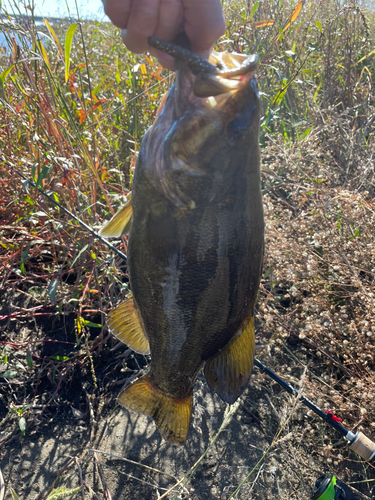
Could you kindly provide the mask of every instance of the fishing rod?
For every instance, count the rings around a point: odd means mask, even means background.
[[[267,367],[255,357],[254,361],[255,365],[268,375],[280,385],[288,392],[298,397],[301,402],[309,408],[327,423],[336,429],[349,443],[349,448],[366,461],[375,463],[375,442],[372,441],[361,432],[354,433],[345,428],[341,423],[341,419],[333,415],[332,411],[325,412],[307,398],[301,394],[292,386]]]
[[[335,417],[331,411],[325,412],[307,398],[301,394],[292,386],[263,364],[263,363],[256,358],[254,360],[255,365],[268,375],[288,392],[298,397],[301,402],[309,408],[323,420],[338,431],[349,443],[349,448],[367,462],[375,463],[375,442],[372,441],[361,432],[354,433],[345,428],[341,423],[341,419]],[[0,157],[0,161],[11,169],[38,190],[41,194],[75,220],[89,233],[97,238],[111,249],[119,256],[125,260],[128,258],[120,251],[95,231],[64,207],[50,196],[43,190],[7,162]]]

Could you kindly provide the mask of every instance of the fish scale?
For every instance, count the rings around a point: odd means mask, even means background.
[[[193,405],[192,398],[195,379],[202,367],[208,384],[225,402],[232,403],[239,397],[247,385],[252,369],[255,349],[254,326],[254,309],[263,260],[264,226],[260,180],[259,137],[259,98],[255,78],[256,56],[223,53],[211,55],[214,65],[198,61],[199,73],[190,70],[190,65],[198,63],[196,55],[169,46],[178,61],[176,80],[163,103],[154,124],[146,133],[141,145],[134,175],[131,199],[101,231],[102,236],[116,236],[128,232],[128,266],[132,296],[108,315],[108,326],[114,334],[135,351],[151,353],[151,363],[147,373],[141,375],[121,392],[118,402],[126,408],[153,418],[162,436],[171,444],[183,445],[187,438]],[[211,68],[216,66],[226,69],[224,76]],[[227,71],[232,66],[236,71]]]

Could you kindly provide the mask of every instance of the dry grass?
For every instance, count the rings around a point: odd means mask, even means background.
[[[269,349],[276,354],[282,350],[292,337],[314,354],[315,361],[309,360],[313,378],[306,388],[313,398],[315,392],[344,418],[347,425],[373,434],[375,427],[374,403],[375,343],[375,241],[374,169],[371,165],[375,150],[373,136],[374,126],[370,127],[367,141],[354,125],[359,116],[355,109],[346,109],[342,113],[331,110],[319,111],[319,121],[308,137],[296,144],[287,144],[279,137],[270,137],[267,152],[263,156],[265,196],[264,204],[267,223],[265,271],[259,303],[259,316],[262,321],[262,333],[269,338]]]

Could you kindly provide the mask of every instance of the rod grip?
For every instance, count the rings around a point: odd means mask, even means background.
[[[370,461],[375,459],[375,443],[372,441],[361,432],[358,432],[355,437],[354,441],[351,443],[350,448],[353,451],[366,461]]]

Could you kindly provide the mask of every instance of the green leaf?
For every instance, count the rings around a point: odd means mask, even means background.
[[[37,181],[35,173],[36,173],[37,162],[36,164],[34,161],[33,167],[32,165],[31,176],[33,181],[35,182]]]
[[[13,370],[9,370],[0,374],[0,378],[6,378],[4,379],[13,378],[17,376],[17,372]]]
[[[319,91],[322,85],[320,82],[315,92],[313,99],[314,103],[316,101],[318,94]]]
[[[314,125],[308,128],[301,134],[303,138],[304,137],[307,137],[314,128]]]
[[[88,244],[86,244],[79,252],[75,258],[74,259],[72,263],[71,267],[73,267],[75,263],[84,251],[88,248]]]
[[[26,273],[25,269],[24,264],[28,256],[30,247],[31,246],[31,242],[29,242],[26,248],[21,257],[21,261],[20,266],[21,271],[25,276],[26,274]]]
[[[322,31],[322,27],[319,21],[317,21],[319,20],[315,21],[315,25],[317,26],[321,33]]]
[[[75,496],[76,494],[81,492],[81,488],[80,486],[74,489],[72,489],[68,490],[64,484],[63,486],[53,489],[46,499],[47,500],[58,500],[64,498]]]
[[[39,176],[38,177],[36,184],[36,187],[40,187],[42,180],[44,179],[51,169],[51,167],[45,166],[42,170]]]
[[[66,356],[52,355],[50,356],[49,357],[49,358],[57,361],[65,361],[69,360],[69,357]]]
[[[3,72],[0,76],[0,81],[3,85],[4,83],[6,78],[12,69],[14,68],[15,64],[13,64]]]
[[[23,435],[25,435],[26,425],[26,419],[23,417],[22,416],[19,420],[19,427]]]
[[[98,328],[102,328],[102,325],[100,324],[94,323],[90,321],[82,319],[81,320],[81,324],[89,327]]]
[[[72,42],[74,34],[78,26],[78,24],[77,23],[73,23],[69,28],[66,34],[65,41],[65,83],[67,82],[69,77],[70,61],[70,55]]]
[[[12,500],[20,500],[20,498],[17,494],[12,488],[11,490]]]
[[[26,360],[27,364],[29,368],[32,368],[32,355],[30,351],[27,351]]]
[[[374,54],[375,54],[375,50],[372,51],[361,58],[357,63],[357,64],[361,62],[370,56]]]
[[[250,14],[248,21],[250,21],[256,12],[257,9],[259,4],[259,1],[256,1],[254,5]]]
[[[42,42],[39,39],[37,42],[37,45],[45,63],[47,66],[49,70],[51,70],[48,56],[46,51],[44,47]]]
[[[54,304],[56,293],[58,286],[59,282],[58,278],[53,278],[55,279],[52,279],[48,287],[48,295],[52,305],[53,304]]]
[[[13,65],[6,69],[0,76],[0,97],[4,99],[5,99],[5,95],[4,86],[5,80],[8,75],[15,65],[13,63]]]

